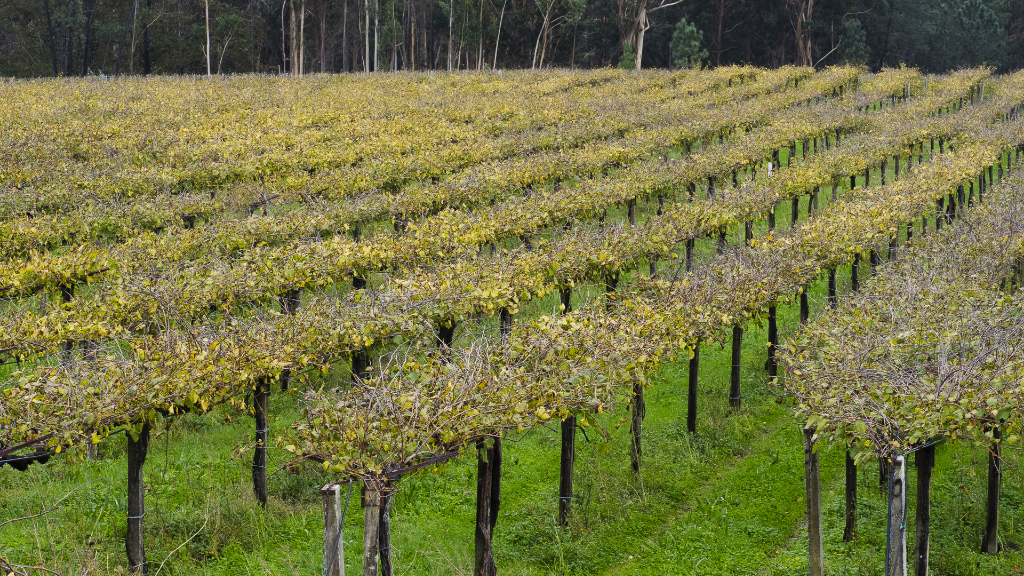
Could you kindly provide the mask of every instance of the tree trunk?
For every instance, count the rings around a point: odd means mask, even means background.
[[[291,64],[290,69],[292,77],[297,77],[301,74],[300,45],[298,17],[296,13],[295,4],[295,0],[289,0],[289,23]]]
[[[494,52],[492,65],[492,69],[497,69],[496,64],[500,39],[501,29],[502,29],[503,19],[505,8],[507,4],[507,0],[504,0],[500,17],[499,18],[499,23],[496,36]]]
[[[370,22],[369,17],[370,11],[369,4],[369,0],[364,0],[364,18],[365,22],[364,33],[364,72],[369,74],[370,68]],[[450,56],[449,58],[449,64],[450,62]]]
[[[637,71],[642,70],[642,62],[644,41],[644,37],[646,30],[649,26],[647,22],[646,9],[645,7],[641,7],[637,19],[637,34],[636,49],[635,66]]]
[[[71,2],[71,11],[66,30],[63,72],[64,76],[71,76],[71,72],[73,59],[73,49],[75,37],[74,23],[77,19],[77,10],[79,2]]]
[[[145,25],[143,32],[143,66],[144,74],[148,75],[152,73],[151,53],[148,30],[149,25]],[[151,16],[152,8],[152,0],[146,0],[147,14]]]
[[[95,10],[95,0],[84,5],[84,10],[86,13],[86,18],[83,47],[82,68],[82,76],[86,76],[90,70],[89,66],[92,55],[93,33],[93,28],[92,23]]]
[[[449,30],[448,53],[448,70],[453,71],[453,60],[454,38],[453,34],[454,16],[454,0],[449,0],[450,4],[449,17]]]
[[[59,75],[59,70],[57,60],[57,54],[56,43],[52,21],[52,13],[49,4],[49,0],[44,0],[44,9],[46,14],[47,24],[48,42],[50,50],[53,74],[55,77]]]
[[[342,38],[342,71],[346,73],[350,72],[353,69],[350,67],[349,56],[349,48],[347,14],[348,16],[348,1],[346,0],[343,4],[343,15]]]
[[[318,58],[320,62],[320,73],[327,73],[326,38],[326,5],[325,0],[319,0],[318,9],[318,14],[320,17],[320,27],[318,43]]]
[[[212,76],[211,61],[211,47],[210,32],[209,9],[209,0],[205,0],[205,15],[206,37],[206,50],[207,72],[207,77]]]
[[[130,11],[128,20],[126,22],[122,35],[121,41],[117,49],[117,54],[115,68],[115,75],[119,75],[120,73],[121,58],[124,51],[124,46],[127,39],[127,34],[130,26],[134,19],[134,9]],[[56,61],[54,67],[56,74]]]
[[[306,13],[304,5],[305,0],[301,0],[300,4],[299,27],[299,33],[298,52],[299,56],[298,61],[298,70],[299,76],[304,76],[304,25],[305,13]]]
[[[145,422],[136,440],[129,432],[127,451],[128,477],[128,514],[126,538],[126,547],[129,569],[129,573],[145,575],[149,573],[144,547],[142,528],[142,521],[145,514],[145,495],[143,467],[145,463],[150,440],[150,422]]]

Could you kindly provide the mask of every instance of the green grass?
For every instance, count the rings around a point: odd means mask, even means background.
[[[702,349],[697,434],[685,430],[686,365],[666,365],[647,392],[643,468],[638,476],[629,469],[626,409],[601,416],[577,438],[574,514],[568,530],[556,527],[559,444],[557,425],[536,428],[506,441],[502,507],[494,538],[500,574],[583,574],[606,575],[706,574],[799,575],[807,571],[802,436],[787,407],[779,404],[765,385],[766,330],[754,325],[745,332],[741,409],[728,408],[730,349],[708,345]],[[285,469],[286,453],[271,452],[270,503],[266,513],[258,508],[249,481],[253,421],[245,414],[221,405],[205,416],[184,415],[156,426],[146,466],[146,543],[151,574],[227,575],[320,573],[322,522],[318,488],[330,481],[315,465]],[[125,438],[116,436],[102,446],[97,462],[58,457],[23,473],[0,467],[0,521],[40,512],[73,491],[53,513],[0,528],[0,553],[20,564],[39,564],[66,574],[123,573],[126,496]],[[938,447],[933,483],[932,531],[932,573],[942,575],[1000,575],[1022,573],[1021,503],[1024,481],[1011,460],[1004,478],[1001,524],[1004,551],[998,558],[979,553],[985,495],[986,455],[981,447],[942,444]],[[471,574],[476,465],[470,456],[404,479],[393,505],[394,556],[399,575]],[[867,462],[859,476],[860,537],[854,544],[843,544],[843,451],[823,445],[821,458],[828,572],[834,576],[883,575],[886,502],[878,486],[877,464]],[[345,523],[346,562],[349,575],[361,571],[361,510],[356,486]],[[270,402],[272,435],[299,418],[298,391],[317,382],[298,381],[289,395],[273,394]],[[797,306],[779,306],[780,329],[784,335],[797,329]],[[526,304],[520,314],[533,316],[554,310],[556,294]],[[712,258],[716,239],[698,241],[695,264]],[[824,282],[812,285],[812,313],[823,306]],[[777,213],[779,229],[789,228],[789,203],[780,204]],[[576,302],[600,296],[598,287],[588,286],[575,293]],[[838,271],[840,293],[849,292],[849,266]],[[639,204],[638,219],[654,211],[654,204]],[[909,502],[914,502],[914,472],[911,457]],[[624,219],[624,209],[610,210],[609,219]],[[742,241],[742,230],[732,230],[729,242]],[[666,273],[679,263],[661,262]],[[865,280],[870,271],[866,261],[860,270]],[[801,221],[806,219],[806,200],[801,202]],[[822,190],[822,208],[831,195]]]

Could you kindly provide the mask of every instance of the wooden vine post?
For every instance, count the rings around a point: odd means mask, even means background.
[[[638,473],[640,469],[642,452],[642,433],[643,421],[646,411],[645,407],[643,383],[636,379],[633,384],[633,394],[631,404],[631,420],[630,429],[631,445],[630,449],[631,465],[634,473]]]
[[[824,576],[824,561],[821,498],[820,472],[819,459],[815,444],[815,429],[805,427],[803,431],[804,441],[806,502],[807,506],[807,522],[809,553],[809,576]]]
[[[128,475],[126,549],[129,569],[129,573],[136,574],[149,574],[143,539],[142,522],[145,515],[145,494],[143,469],[147,455],[150,439],[150,424],[147,420],[142,426],[137,436],[132,432],[128,433],[127,455]]]
[[[851,265],[851,288],[852,292],[857,293],[859,290],[859,275],[860,253],[855,253],[853,261]]]
[[[477,502],[474,547],[475,554],[474,563],[474,576],[496,576],[497,572],[493,551],[493,533],[500,507],[501,487],[502,449],[500,437],[490,441],[482,439],[477,441]]]
[[[559,499],[558,522],[559,526],[567,526],[571,510],[571,503],[573,491],[573,476],[575,449],[576,415],[569,415],[561,423],[561,443],[559,489]],[[559,291],[563,314],[571,313],[571,288],[564,288]]]
[[[289,289],[281,298],[281,304],[282,314],[287,315],[292,315],[296,313],[301,302],[301,290],[297,289]],[[286,392],[289,386],[291,371],[287,368],[282,370],[279,378],[281,391]]]
[[[836,268],[830,268],[828,272],[828,288],[827,299],[826,301],[829,308],[834,309],[837,307],[837,289]]]
[[[935,446],[933,444],[924,446],[915,453],[915,463],[917,470],[917,483],[915,516],[916,530],[916,543],[915,576],[927,576],[929,568],[930,528],[930,498],[931,478],[935,457]]]
[[[380,505],[380,490],[376,480],[364,480],[361,498],[361,503],[364,514],[363,545],[363,576],[378,576],[379,537]]]
[[[843,536],[843,542],[851,542],[856,539],[857,531],[857,468],[856,463],[849,448],[847,448],[845,455],[845,524]]]
[[[903,456],[896,456],[893,460],[890,481],[886,557],[886,576],[907,576],[906,532],[905,527],[906,508],[907,504],[905,462]]]
[[[983,538],[982,551],[991,554],[999,554],[999,533],[998,529],[999,517],[999,502],[1001,490],[1002,461],[1001,456],[1001,448],[999,443],[1000,435],[1000,428],[993,428],[993,436],[994,442],[989,453],[988,464],[988,486],[986,510],[986,527]]]
[[[734,325],[732,336],[732,359],[730,381],[730,386],[729,403],[732,408],[738,409],[741,405],[740,375],[742,358],[741,354],[742,348],[743,329],[738,325]]]
[[[809,307],[809,298],[808,291],[809,287],[805,286],[800,293],[800,321],[802,326],[809,321],[809,316],[810,312]]]
[[[340,494],[340,487],[335,484],[329,484],[320,489],[323,501],[324,535],[323,575],[328,576],[344,576],[345,572],[344,557],[344,543],[342,535],[341,517],[342,513]]]
[[[474,576],[495,576],[497,572],[493,551],[493,534],[500,507],[501,494],[502,450],[502,438],[496,437],[489,441],[485,439],[478,440],[476,444],[477,452],[477,482],[476,521],[474,533]],[[499,327],[502,344],[507,344],[512,328],[512,316],[508,308],[502,307],[499,312]]]
[[[688,372],[687,416],[687,430],[693,435],[696,431],[697,404],[699,367],[700,355],[700,341],[694,343],[692,356],[689,361]]]
[[[380,576],[393,576],[393,567],[391,559],[390,516],[390,508],[393,494],[392,481],[386,481],[382,483],[383,488],[380,494],[379,513],[378,536],[379,572]]]
[[[267,452],[269,433],[268,416],[269,380],[266,376],[258,379],[254,391],[253,409],[256,429],[255,434],[256,445],[254,449],[252,473],[254,492],[260,504],[261,508],[266,509],[268,497],[267,466]]]
[[[768,356],[765,367],[769,376],[773,378],[777,376],[777,365],[776,350],[778,343],[777,306],[773,303],[768,310]]]

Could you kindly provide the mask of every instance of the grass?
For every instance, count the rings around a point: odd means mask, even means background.
[[[638,476],[629,469],[627,413],[624,409],[600,416],[578,439],[572,524],[567,530],[556,527],[559,446],[557,426],[540,427],[510,438],[505,447],[502,507],[495,535],[495,550],[500,573],[521,575],[560,574],[626,575],[697,574],[798,575],[807,571],[802,437],[788,410],[764,386],[765,328],[751,325],[744,335],[741,409],[728,408],[730,349],[710,345],[702,349],[697,434],[685,429],[686,365],[666,365],[647,393],[643,468]],[[319,487],[330,481],[316,466],[284,468],[285,454],[271,452],[270,505],[264,513],[256,504],[249,480],[253,423],[249,416],[222,405],[205,416],[180,416],[155,427],[146,468],[146,543],[151,574],[227,575],[320,573],[323,534]],[[96,462],[60,457],[22,472],[0,467],[0,521],[38,513],[64,497],[62,505],[48,515],[0,527],[0,554],[19,564],[36,564],[69,574],[124,574],[124,538],[126,507],[124,436],[103,444]],[[979,553],[986,482],[986,453],[979,447],[945,444],[938,446],[932,493],[932,572],[945,576],[1022,574],[1021,502],[1024,481],[1011,462],[1004,477],[1001,524],[1004,552],[996,557]],[[392,507],[396,573],[420,575],[471,574],[476,462],[457,460],[404,479]],[[843,544],[843,451],[823,445],[821,459],[828,573],[834,576],[883,575],[886,505],[873,462],[863,466],[859,478],[860,538]],[[361,571],[361,510],[356,486],[345,523],[346,566],[349,574]],[[296,381],[290,394],[271,395],[271,431],[281,432],[300,416],[296,392],[317,382]],[[797,306],[779,305],[780,329],[784,335],[797,329]],[[524,305],[521,315],[551,313],[557,294]],[[712,258],[716,239],[698,241],[695,264]],[[822,308],[825,285],[820,281],[811,286],[812,312]],[[849,292],[849,267],[839,270],[840,293]],[[780,229],[790,222],[788,202],[776,213]],[[577,291],[576,299],[599,297],[598,288]],[[911,457],[909,502],[915,502],[914,474]],[[653,204],[638,206],[638,219],[655,210]],[[624,219],[624,210],[611,210],[609,219]],[[730,243],[741,240],[742,231],[732,231]],[[822,190],[822,208],[831,195]]]

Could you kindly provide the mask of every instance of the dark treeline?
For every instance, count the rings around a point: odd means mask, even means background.
[[[742,63],[757,65],[863,63],[874,69],[905,64],[934,72],[986,63],[1004,70],[1024,67],[1024,1],[1013,0],[0,0],[0,76],[14,77],[137,74],[229,73],[248,72],[290,73],[554,67],[669,67]]]

